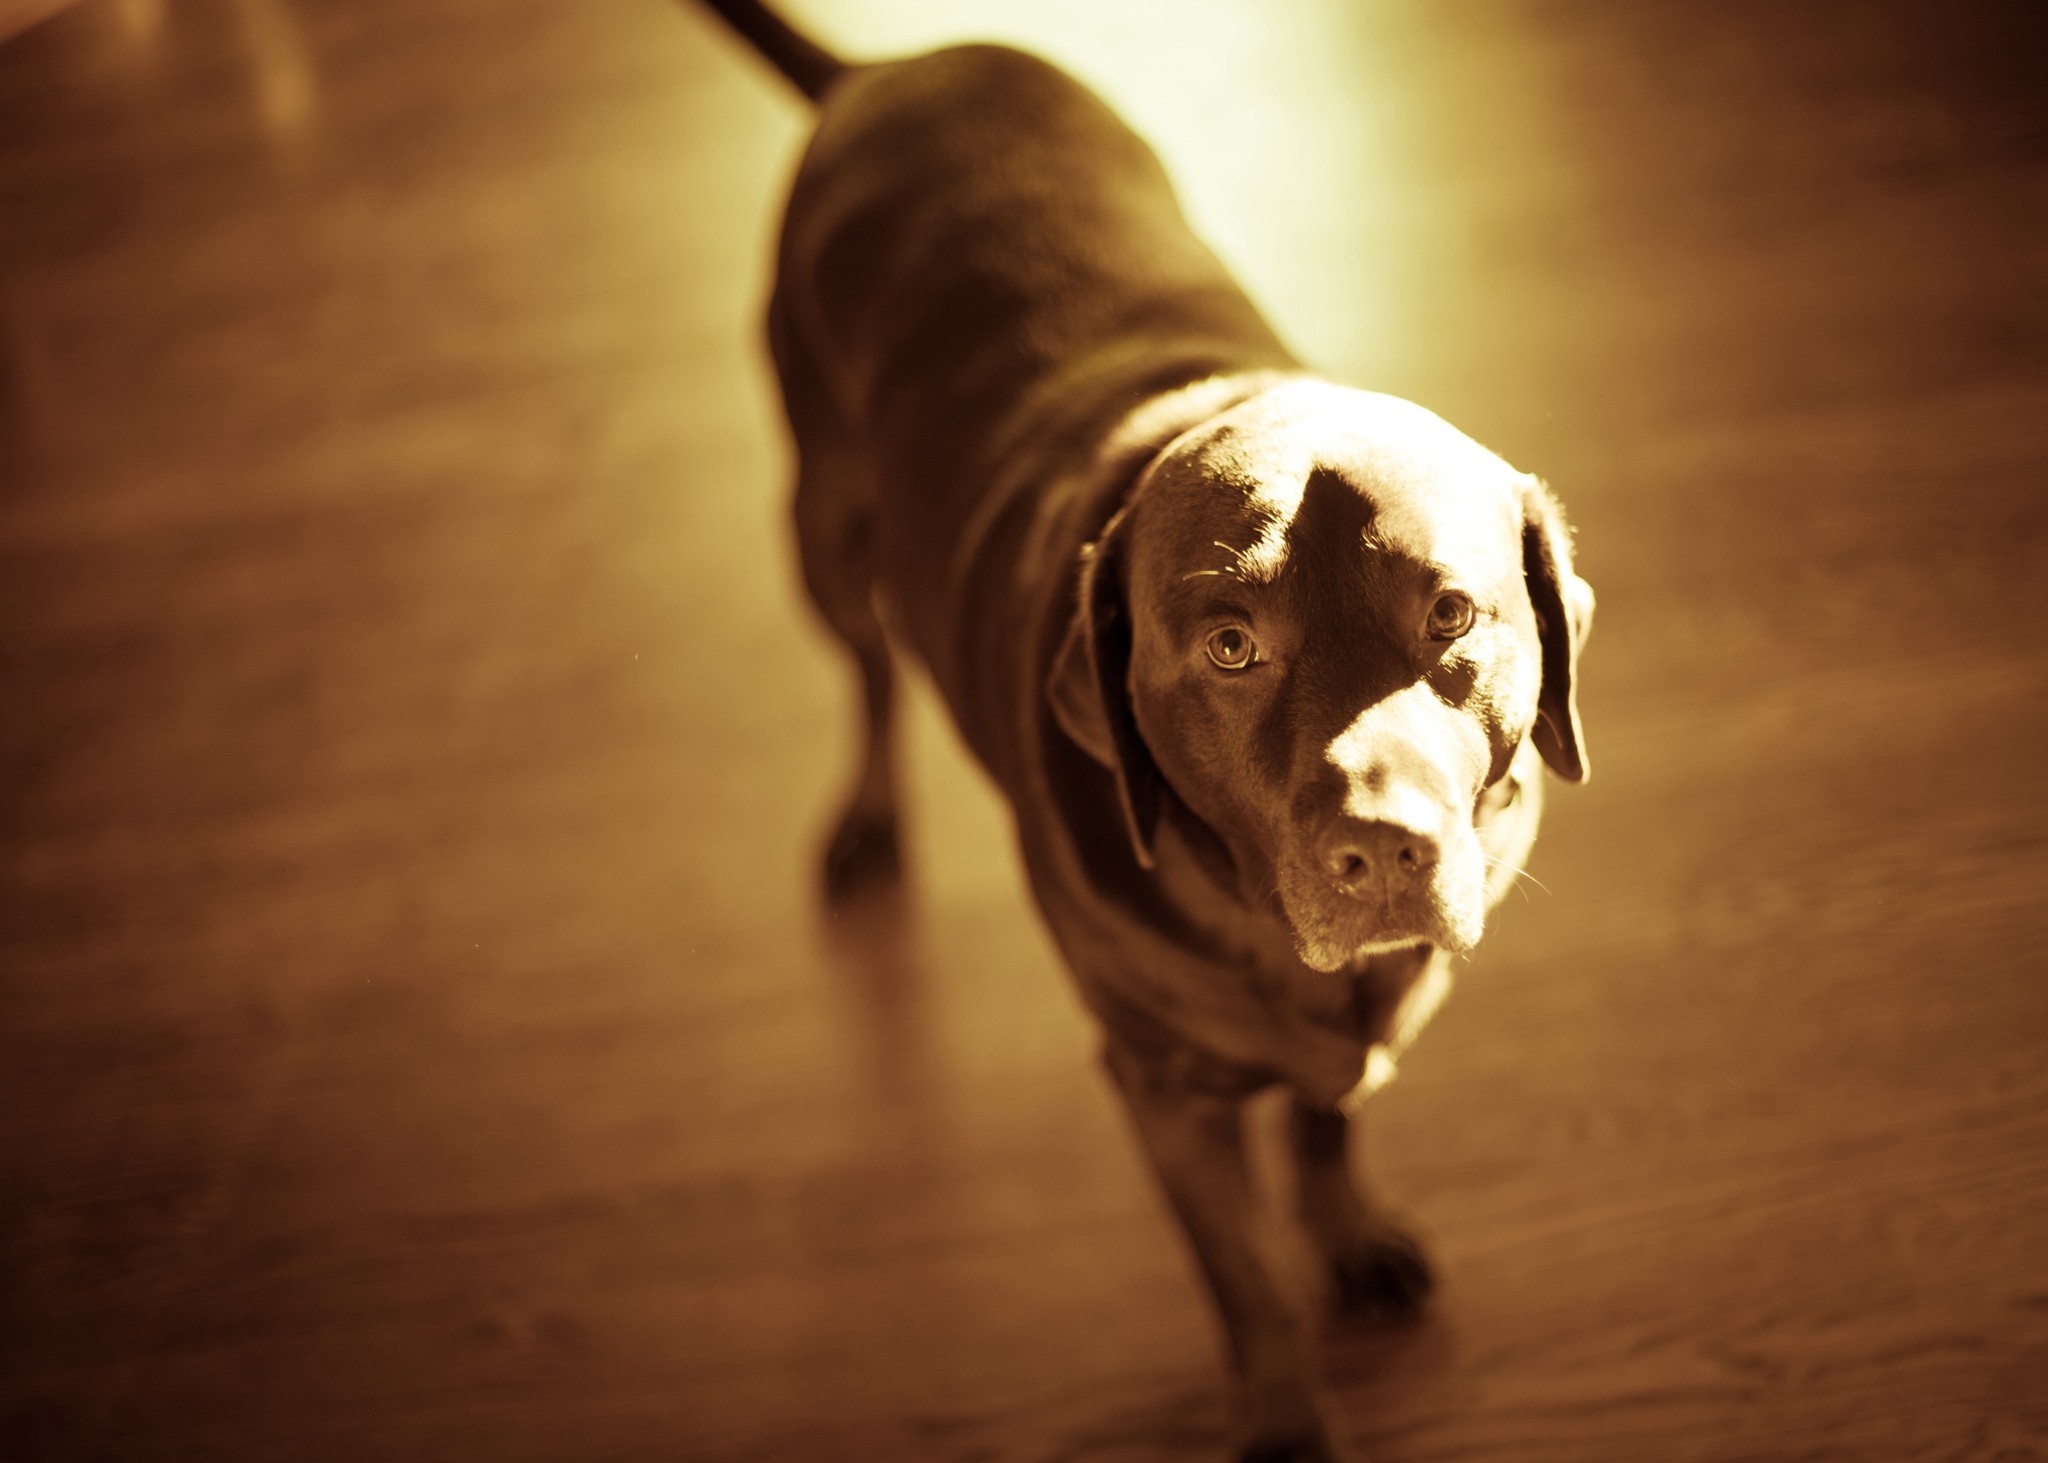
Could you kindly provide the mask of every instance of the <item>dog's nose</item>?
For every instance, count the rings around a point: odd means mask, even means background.
[[[1364,893],[1378,888],[1394,893],[1407,884],[1426,877],[1438,861],[1441,849],[1436,837],[1422,830],[1391,821],[1346,819],[1335,822],[1322,837],[1319,850],[1324,871],[1347,892]]]

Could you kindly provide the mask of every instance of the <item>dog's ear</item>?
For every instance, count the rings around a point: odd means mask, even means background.
[[[1523,553],[1526,585],[1536,615],[1541,649],[1542,677],[1537,720],[1531,736],[1546,765],[1559,777],[1573,783],[1584,781],[1590,772],[1575,694],[1577,663],[1592,622],[1595,600],[1591,587],[1573,572],[1568,530],[1555,500],[1541,481],[1530,478],[1523,489]]]
[[[1130,700],[1129,677],[1132,648],[1131,622],[1121,580],[1120,513],[1083,552],[1075,611],[1051,670],[1047,686],[1054,717],[1068,736],[1114,774],[1125,824],[1140,866],[1153,868],[1153,833],[1161,808],[1163,779],[1137,727]]]

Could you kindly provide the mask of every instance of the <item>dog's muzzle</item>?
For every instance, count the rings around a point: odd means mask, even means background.
[[[1339,813],[1308,838],[1295,857],[1282,860],[1278,880],[1282,903],[1304,962],[1318,970],[1336,971],[1364,955],[1422,941],[1463,950],[1477,942],[1483,920],[1483,859],[1469,830],[1461,840],[1458,829],[1428,827],[1423,817],[1361,817]]]

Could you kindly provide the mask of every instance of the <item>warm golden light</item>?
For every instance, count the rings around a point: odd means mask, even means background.
[[[156,44],[162,33],[165,18],[166,0],[113,0],[114,10],[122,26],[139,46],[147,47]]]
[[[233,0],[234,12],[240,28],[252,88],[264,131],[274,145],[290,151],[304,142],[314,122],[317,104],[316,79],[311,57],[288,0]]]
[[[902,888],[832,909],[819,900],[821,851],[861,760],[856,680],[808,606],[791,544],[791,455],[762,326],[780,217],[813,117],[794,91],[688,0],[0,0],[0,1460],[299,1459],[1219,1462],[1237,1442],[1217,1317],[1100,1059],[1101,1030],[1028,892],[1016,822],[917,670],[901,679]],[[1158,150],[1195,225],[1309,366],[1418,403],[1553,487],[1572,527],[1504,518],[1519,570],[1569,541],[1600,608],[1579,676],[1593,781],[1554,788],[1534,853],[1484,857],[1504,885],[1477,955],[1410,988],[1363,1057],[1364,1147],[1381,1196],[1436,1257],[1434,1308],[1404,1327],[1324,1323],[1334,1272],[1292,1223],[1347,1212],[1286,1159],[1305,1151],[1285,1094],[1250,1119],[1265,1248],[1363,1454],[1377,1461],[2036,1457],[2044,1441],[2048,879],[2048,624],[2048,330],[2038,4],[1356,0],[790,0],[792,17],[857,58],[983,37],[1026,46],[1079,76]],[[1469,637],[1497,603],[1464,582],[1417,592]],[[1249,621],[1194,666],[1230,674],[1275,643]],[[1264,533],[1195,535],[1194,585]],[[1356,988],[1326,981],[1310,1025],[1353,1022]],[[1182,872],[1215,852],[1187,838],[1162,851]],[[928,582],[988,588],[948,560]]]

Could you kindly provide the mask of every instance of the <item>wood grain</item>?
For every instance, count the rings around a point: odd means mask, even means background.
[[[851,758],[849,682],[802,611],[783,532],[784,451],[755,320],[802,111],[703,16],[658,5],[88,0],[0,48],[0,1459],[1178,1460],[1221,1456],[1227,1421],[1215,1329],[1093,1061],[1091,1035],[1023,898],[1004,815],[921,693],[912,714],[913,889],[902,905],[827,919],[812,899],[815,844]],[[2039,6],[1574,0],[1199,7],[876,4],[793,7],[854,52],[986,34],[1029,43],[1093,81],[1158,142],[1196,217],[1295,343],[1334,374],[1423,400],[1557,487],[1601,600],[1584,701],[1595,780],[1557,795],[1533,874],[1369,1124],[1379,1184],[1431,1236],[1446,1284],[1427,1322],[1329,1342],[1358,1435],[1376,1460],[2012,1460],[2048,1456],[2048,916],[2048,619],[2048,133]]]

